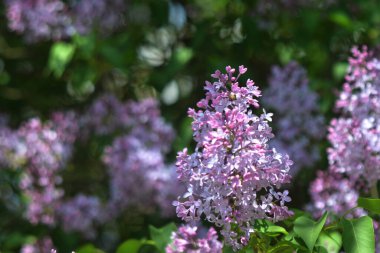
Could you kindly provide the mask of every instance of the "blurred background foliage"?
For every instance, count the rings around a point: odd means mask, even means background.
[[[173,125],[177,135],[169,160],[174,161],[177,151],[192,144],[191,120],[187,117],[187,107],[195,107],[195,103],[202,97],[204,80],[208,80],[215,69],[222,69],[227,66],[247,65],[249,75],[261,89],[266,89],[272,65],[282,66],[295,59],[307,70],[311,89],[317,92],[320,98],[319,104],[327,123],[334,114],[333,107],[337,92],[342,85],[351,48],[355,45],[367,45],[373,48],[380,43],[380,3],[376,0],[307,1],[309,4],[286,4],[291,1],[198,0],[178,1],[152,0],[128,0],[126,10],[123,14],[123,23],[114,31],[105,33],[95,28],[86,35],[77,34],[64,39],[27,42],[23,36],[9,30],[6,14],[6,0],[0,6],[0,111],[9,115],[11,127],[17,127],[32,115],[46,119],[53,111],[84,108],[95,98],[104,93],[112,93],[122,100],[143,98],[153,96],[160,100],[162,113],[167,122]],[[31,227],[1,203],[0,210],[0,229],[8,233],[0,233],[0,248],[11,249],[22,240],[24,234],[32,232],[37,235],[43,231],[44,227]],[[329,144],[325,141],[320,141],[321,159],[312,169],[300,171],[291,187],[292,206],[302,209],[308,201],[308,185],[315,175],[315,170],[327,168],[325,149]],[[92,158],[100,155],[95,143],[86,143],[85,151],[73,159],[72,163],[85,164],[82,177],[86,177],[88,182],[102,182],[102,175],[97,172],[96,163]],[[0,192],[8,191],[17,194],[18,170],[0,174]],[[64,252],[83,243],[73,235],[69,235],[56,231],[53,239]],[[146,235],[138,228],[125,233],[126,237]],[[144,226],[150,223],[160,225],[164,224],[151,218],[135,226]],[[95,184],[90,191],[97,191]],[[17,201],[11,205],[23,205]],[[139,222],[129,217],[131,222]]]

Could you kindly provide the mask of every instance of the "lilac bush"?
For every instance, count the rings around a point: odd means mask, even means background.
[[[129,210],[137,211],[144,216],[159,212],[162,217],[174,217],[175,209],[171,203],[176,199],[177,195],[185,192],[185,188],[178,180],[174,180],[176,171],[173,165],[165,161],[174,137],[174,130],[162,118],[158,103],[155,99],[150,98],[139,101],[130,101],[122,102],[114,96],[107,94],[95,100],[89,107],[83,111],[54,112],[49,119],[44,121],[37,117],[30,119],[15,130],[8,127],[6,117],[0,118],[0,158],[1,166],[11,168],[20,167],[22,171],[22,177],[20,183],[20,189],[27,200],[25,214],[26,219],[34,225],[47,225],[51,228],[60,226],[67,232],[79,232],[84,238],[91,239],[96,238],[99,227],[117,218]],[[73,194],[66,195],[64,190],[67,185],[65,181],[65,171],[69,167],[72,172],[70,161],[75,153],[78,144],[80,148],[84,143],[98,140],[98,138],[106,138],[110,141],[99,148],[102,155],[100,162],[108,175],[109,184],[103,189],[108,193],[106,198],[93,195],[85,195],[80,192]]]
[[[268,142],[274,136],[268,123],[271,119],[272,114],[264,112],[258,116],[254,114],[253,109],[258,108],[259,104],[257,100],[261,93],[252,80],[248,79],[245,85],[239,85],[238,78],[248,70],[243,66],[239,66],[238,75],[234,77],[235,69],[226,66],[227,75],[218,70],[211,76],[216,79],[213,83],[206,81],[206,97],[197,103],[199,110],[189,109],[189,116],[193,118],[192,128],[194,132],[194,139],[197,145],[194,154],[188,154],[187,148],[177,154],[178,178],[187,184],[187,193],[175,202],[178,217],[186,221],[199,221],[202,215],[209,221],[220,227],[226,243],[230,245],[235,249],[239,249],[248,244],[252,231],[252,225],[256,219],[265,219],[276,221],[289,217],[291,213],[285,205],[290,199],[287,191],[282,192],[278,189],[285,183],[290,182],[289,168],[292,163],[288,157],[268,147]]]
[[[294,175],[302,168],[313,166],[319,158],[319,153],[318,146],[314,144],[323,138],[325,132],[324,119],[319,110],[318,105],[318,95],[310,89],[306,71],[297,62],[291,62],[283,68],[276,66],[272,68],[272,73],[269,82],[269,88],[264,91],[263,102],[265,106],[274,110],[277,116],[275,128],[276,139],[274,139],[269,143],[280,151],[288,153],[294,162],[290,172]]]
[[[205,236],[199,239],[199,233],[197,226],[182,225],[177,231],[172,233],[171,239],[172,241],[166,248],[166,253],[180,253],[184,252],[191,253],[221,253],[223,247],[222,243],[218,241],[217,232],[212,228],[210,228]]]

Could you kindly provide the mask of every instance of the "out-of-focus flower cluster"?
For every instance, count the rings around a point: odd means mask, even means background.
[[[70,131],[65,131],[58,122],[49,121],[43,124],[39,118],[33,118],[20,127],[17,133],[20,141],[25,147],[24,159],[17,159],[26,161],[21,166],[25,167],[25,171],[20,187],[30,199],[26,216],[32,224],[42,223],[52,225],[55,221],[54,210],[63,194],[62,190],[57,186],[61,183],[61,178],[58,173],[65,165],[72,152],[72,143],[75,139],[75,134]],[[63,117],[64,122],[72,119]]]
[[[273,109],[276,113],[277,117],[274,131],[277,137],[270,142],[279,151],[288,153],[294,162],[291,171],[293,175],[297,173],[300,168],[311,167],[319,158],[319,153],[318,146],[314,143],[323,138],[325,132],[324,119],[318,108],[318,95],[309,88],[309,81],[305,69],[295,62],[292,62],[282,68],[276,66],[272,68],[272,74],[269,80],[269,88],[264,91],[263,104],[267,107]]]
[[[98,197],[92,196],[87,196],[80,194],[75,197],[71,199],[61,202],[57,209],[58,217],[65,231],[76,231],[80,233],[88,238],[92,238],[96,236],[94,226],[103,222],[104,211],[100,201]]]
[[[328,151],[328,156],[331,170],[338,173],[345,173],[352,181],[356,181],[362,178],[367,181],[371,188],[380,178],[380,94],[380,61],[364,46],[361,52],[356,48],[352,49],[353,56],[349,61],[350,65],[342,91],[337,102],[336,106],[342,113],[342,117],[337,119],[332,120],[329,130],[329,140],[333,146]]]
[[[44,237],[42,238],[35,241],[36,242],[26,244],[21,248],[20,253],[55,253],[55,250],[53,250],[53,243],[50,237]]]
[[[326,171],[318,171],[317,177],[310,187],[310,192],[312,203],[306,207],[313,215],[314,217],[318,218],[322,216],[324,212],[328,211],[337,214],[342,214],[347,211],[357,206],[357,201],[359,197],[358,191],[354,188],[356,188],[353,181],[352,183],[349,179],[343,177],[343,175]],[[358,217],[365,215],[364,209],[355,209],[352,213],[348,214],[348,216],[352,215]]]
[[[324,208],[330,209],[335,212],[344,212],[356,205],[356,201],[360,192],[368,192],[372,187],[376,186],[376,182],[380,179],[380,137],[380,66],[378,58],[364,46],[361,51],[356,47],[352,49],[353,57],[349,59],[349,66],[342,91],[336,104],[336,108],[341,112],[341,117],[333,119],[330,124],[328,138],[332,146],[328,150],[329,170],[324,173],[320,173],[318,178],[311,186],[310,190],[312,198],[312,208],[318,216]],[[364,212],[358,211],[353,215],[361,216]]]
[[[57,40],[69,37],[76,33],[83,34],[89,33],[92,29],[96,28],[102,31],[111,31],[123,24],[122,16],[126,9],[125,1],[121,0],[114,0],[110,1],[100,0],[81,0],[77,1],[45,0],[6,0],[7,12],[7,16],[10,29],[25,36],[28,41],[32,42],[49,39]]]
[[[210,228],[205,236],[200,238],[200,232],[196,226],[183,225],[177,231],[172,233],[171,239],[172,241],[166,248],[166,253],[180,253],[184,252],[191,253],[221,253],[223,245],[218,240],[217,234],[214,228]]]
[[[278,25],[275,21],[279,13],[283,13],[286,12],[287,14],[295,17],[304,11],[308,9],[315,9],[324,10],[337,3],[337,0],[259,0],[256,5],[252,12],[255,17],[259,27],[265,30],[269,30],[274,28]]]
[[[94,238],[96,234],[96,228],[105,222],[115,218],[130,208],[141,207],[137,209],[142,213],[147,214],[160,210],[162,215],[170,216],[175,214],[175,209],[171,204],[178,194],[186,191],[175,178],[175,166],[165,163],[165,157],[169,150],[174,136],[174,130],[162,119],[157,101],[153,99],[147,99],[137,102],[133,101],[121,102],[115,96],[105,95],[96,100],[83,113],[70,111],[53,113],[49,120],[43,121],[38,118],[32,118],[14,130],[7,127],[5,118],[1,121],[0,130],[0,156],[1,166],[7,168],[21,168],[23,173],[20,183],[20,188],[28,200],[25,216],[33,224],[43,224],[51,226],[62,225],[64,230],[79,232],[89,238]],[[112,142],[102,147],[102,157],[104,168],[109,176],[109,199],[83,194],[79,191],[72,197],[65,195],[63,188],[65,184],[62,175],[75,151],[76,145],[98,138],[108,137]]]
[[[179,153],[177,158],[178,178],[188,185],[187,193],[175,203],[178,216],[186,221],[197,221],[203,216],[212,223],[221,228],[221,233],[224,237],[227,244],[231,245],[235,249],[239,249],[248,243],[252,229],[252,223],[257,219],[268,219],[276,222],[292,214],[284,204],[290,201],[287,191],[282,192],[278,189],[285,183],[290,182],[289,168],[292,163],[288,157],[268,147],[268,141],[274,136],[268,123],[271,119],[271,114],[265,112],[258,116],[252,111],[259,106],[257,98],[262,94],[252,80],[248,79],[245,85],[239,85],[238,78],[248,70],[242,66],[239,67],[239,74],[235,76],[235,69],[226,66],[227,75],[217,71],[211,76],[217,80],[212,83],[207,81],[205,86],[206,97],[197,103],[199,110],[189,109],[189,116],[193,118],[192,128],[194,132],[194,139],[197,144],[194,154],[189,154],[186,149]]]

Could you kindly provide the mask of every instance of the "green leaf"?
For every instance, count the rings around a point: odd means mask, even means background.
[[[177,230],[177,228],[175,224],[173,223],[169,223],[169,224],[161,228],[156,228],[152,226],[149,226],[150,235],[152,239],[156,244],[158,249],[161,251],[159,252],[165,252],[165,250],[166,246],[170,243],[171,239],[171,235],[173,231]]]
[[[178,47],[174,53],[174,57],[177,63],[181,65],[184,65],[192,58],[193,54],[192,50],[188,48],[182,47],[179,48]]]
[[[79,253],[103,253],[105,252],[101,250],[96,248],[94,245],[90,244],[87,244],[81,247],[77,250],[74,252]]]
[[[265,234],[269,236],[277,236],[281,234],[286,235],[288,235],[288,233],[285,228],[282,227],[274,224],[268,221],[264,220],[257,222],[256,229],[258,229],[260,232]]]
[[[302,238],[309,250],[312,251],[322,229],[326,221],[328,214],[329,213],[325,213],[318,222],[316,222],[304,216],[302,216],[296,219],[294,223],[294,230],[297,235]]]
[[[348,68],[348,64],[346,63],[340,62],[333,64],[333,75],[335,80],[339,81],[343,79],[346,73]]]
[[[365,198],[359,197],[358,202],[358,206],[363,208],[367,210],[376,214],[380,214],[380,199],[369,198]]]
[[[343,246],[346,252],[347,253],[375,253],[375,243],[373,223],[371,218],[367,216],[362,217],[357,219],[344,219],[340,222],[343,228]]]
[[[71,44],[63,42],[56,42],[52,47],[50,51],[49,59],[48,63],[48,67],[53,73],[57,78],[61,77],[67,65],[71,60],[74,54],[75,50],[75,46]]]
[[[133,239],[131,239],[124,242],[117,248],[116,253],[138,253],[138,252],[140,248],[143,244],[144,243],[139,240]]]
[[[334,231],[329,233],[327,232],[322,232],[319,237],[316,245],[320,247],[319,252],[336,253],[340,252],[340,250],[342,246],[342,235],[338,232]]]
[[[286,241],[282,241],[278,243],[273,247],[268,250],[268,253],[293,253],[296,248],[297,250],[298,246],[290,242]]]
[[[331,14],[330,19],[335,23],[343,27],[350,28],[352,25],[351,19],[350,18],[346,13],[341,11],[338,11]]]

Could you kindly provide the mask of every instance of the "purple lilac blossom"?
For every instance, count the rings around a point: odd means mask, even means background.
[[[357,201],[359,197],[359,194],[353,182],[346,178],[344,178],[342,174],[335,173],[328,171],[318,171],[316,179],[311,183],[310,188],[310,192],[311,200],[312,204],[308,205],[306,209],[312,213],[315,218],[320,218],[324,212],[328,211],[337,214],[342,214],[349,210],[357,205]],[[366,214],[363,209],[356,209],[347,216],[359,217]]]
[[[72,144],[75,139],[72,135],[76,133],[63,131],[66,129],[65,124],[59,124],[60,121],[49,121],[43,124],[39,118],[33,118],[20,127],[18,134],[21,141],[25,146],[26,151],[25,156],[25,173],[19,185],[29,199],[29,202],[26,215],[29,221],[34,224],[41,223],[51,225],[55,223],[55,210],[64,192],[59,187],[62,180],[58,173],[64,166],[71,155],[72,151]],[[66,122],[62,116],[55,116]]]
[[[166,253],[180,253],[184,252],[189,253],[221,253],[223,245],[218,240],[217,234],[214,228],[210,228],[204,238],[199,238],[199,232],[197,232],[198,228],[194,226],[183,225],[175,232],[173,232],[171,238],[172,242],[166,247]]]
[[[300,8],[322,8],[327,7],[337,2],[335,1],[337,0],[260,0],[262,1],[258,1],[257,8],[257,12],[262,15],[267,14],[270,12],[280,12],[281,10],[285,10],[289,11],[296,12],[300,10]]]
[[[108,128],[104,128],[100,133],[109,133],[117,131],[124,133],[115,138],[111,145],[105,148],[103,156],[103,161],[108,168],[110,177],[110,200],[108,204],[110,210],[109,214],[113,216],[117,215],[129,207],[135,206],[141,211],[148,213],[154,211],[158,206],[161,210],[163,215],[170,216],[173,212],[175,208],[169,209],[166,205],[175,199],[173,192],[183,192],[178,182],[169,177],[175,172],[173,166],[167,166],[164,161],[165,156],[169,150],[174,136],[174,132],[172,128],[164,122],[161,116],[157,101],[153,99],[146,99],[137,102],[131,101],[123,103],[111,95],[107,95],[94,103],[89,111],[88,115],[91,120],[89,125],[97,131],[99,126],[103,129],[103,124],[104,120],[109,120]]]
[[[103,32],[107,32],[112,31],[121,26],[124,22],[123,17],[126,11],[126,0],[114,0],[110,1],[104,0],[77,0],[73,2],[73,21],[76,31],[80,34],[88,34],[94,28]]]
[[[135,102],[134,101],[122,102],[113,95],[110,94],[106,94],[95,100],[86,112],[81,124],[84,129],[83,136],[88,136],[92,134],[99,135],[107,135],[114,134],[118,132],[129,132],[129,135],[132,135],[146,143],[157,146],[162,151],[167,152],[170,148],[171,143],[174,138],[174,133],[172,127],[165,123],[161,117],[158,102],[154,99],[150,98]]]
[[[21,164],[23,160],[24,155],[26,151],[25,146],[21,143],[16,131],[12,129],[7,126],[7,119],[0,114],[0,168],[14,168]]]
[[[109,94],[105,94],[95,100],[90,106],[84,114],[81,124],[84,131],[83,135],[87,137],[94,134],[97,135],[109,135],[119,129],[123,127],[129,119],[126,109],[126,106],[113,95]]]
[[[290,182],[289,168],[292,163],[288,157],[268,147],[268,141],[274,137],[268,123],[271,119],[271,114],[263,112],[259,117],[253,113],[253,109],[259,107],[257,98],[262,94],[252,80],[248,79],[245,85],[239,85],[238,78],[248,70],[240,65],[238,77],[234,76],[235,70],[229,66],[225,68],[228,74],[223,74],[218,70],[211,76],[216,79],[213,83],[206,81],[206,97],[197,103],[199,110],[189,109],[189,116],[193,118],[192,128],[194,132],[194,139],[197,144],[194,154],[188,154],[187,148],[178,153],[176,165],[179,179],[187,185],[187,193],[181,197],[174,203],[178,217],[186,221],[199,221],[202,215],[209,221],[220,227],[226,243],[230,245],[236,250],[247,244],[253,231],[252,226],[255,219],[267,219],[275,222],[288,217],[292,214],[284,204],[290,201],[288,191],[280,192],[279,188],[285,183]]]
[[[318,98],[317,94],[310,89],[306,71],[297,62],[292,62],[282,68],[276,66],[272,68],[272,73],[269,82],[269,88],[264,91],[263,104],[267,107],[274,110],[277,116],[274,131],[277,139],[273,139],[270,143],[279,151],[288,153],[294,163],[290,172],[293,176],[302,168],[313,166],[315,162],[319,159],[319,150],[315,142],[322,139],[325,133],[324,119],[319,110],[317,102]]]
[[[175,217],[175,209],[172,204],[173,201],[177,199],[177,196],[182,194],[186,192],[186,188],[184,184],[178,180],[176,180],[176,170],[174,165],[167,165],[149,173],[148,176],[149,181],[154,184],[155,192],[154,200],[161,212],[161,215],[165,217]]]
[[[89,239],[94,238],[96,235],[95,226],[101,223],[103,218],[103,211],[100,200],[96,197],[79,194],[73,198],[61,203],[57,209],[58,216],[60,221],[63,226],[64,230],[69,232],[72,231],[80,232],[84,236]]]
[[[58,0],[6,0],[7,6],[7,17],[9,21],[9,28],[14,31],[21,34],[25,34],[27,41],[31,42],[49,39],[58,40],[66,37],[72,34],[73,30],[70,17],[65,2]]]
[[[279,15],[285,13],[294,17],[301,13],[305,9],[317,9],[322,10],[326,9],[335,4],[338,0],[258,0],[256,6],[252,13],[255,17],[256,22],[257,20],[258,27],[264,30],[269,30],[275,28],[279,24],[276,21]]]
[[[332,147],[328,149],[328,158],[331,171],[338,173],[344,173],[353,181],[366,180],[370,189],[380,178],[380,105],[380,62],[365,46],[361,51],[357,48],[352,48],[353,57],[348,60],[350,64],[343,88],[335,107],[342,112],[341,117],[331,121],[328,137]]]
[[[147,174],[163,166],[164,166],[162,153],[157,149],[147,147],[140,139],[128,135],[116,138],[111,146],[106,148],[103,159],[109,169],[110,177],[110,204],[116,212],[124,211],[129,206],[135,206],[141,211],[148,212],[152,210],[152,199],[154,195],[154,185],[147,178]]]
[[[55,253],[54,249],[53,251],[54,246],[52,241],[50,237],[44,237],[40,239],[39,239],[33,243],[26,244],[21,248],[20,253]]]
[[[103,32],[110,32],[121,26],[124,22],[123,17],[126,13],[126,1],[122,0],[115,0],[111,1],[101,0],[75,0],[71,1],[51,0],[6,0],[8,24],[10,30],[25,35],[27,42],[35,42],[43,40],[59,40],[67,38],[77,33],[82,34],[89,34],[94,28]]]

